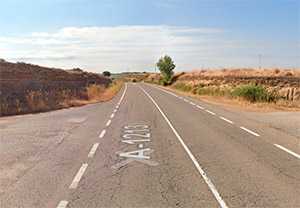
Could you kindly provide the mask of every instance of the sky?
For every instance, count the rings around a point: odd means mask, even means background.
[[[176,65],[175,72],[195,70],[229,68],[234,67],[247,68],[259,68],[259,55],[261,55],[261,67],[295,68],[300,69],[299,11],[300,5],[298,0],[271,1],[245,0],[103,0],[0,0],[0,57],[11,62],[23,62],[65,69],[80,68],[86,71],[100,73],[104,71],[109,71],[113,73],[131,71],[144,72],[155,72],[155,62],[165,55],[170,55]]]

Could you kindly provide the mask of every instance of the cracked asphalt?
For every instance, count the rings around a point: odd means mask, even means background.
[[[171,94],[149,85],[140,83],[136,84],[127,83],[113,99],[109,101],[77,108],[56,111],[40,114],[0,118],[0,207],[57,207],[61,201],[67,201],[66,207],[217,207],[221,206],[188,154],[156,106],[140,88],[141,87],[151,96],[171,123],[228,207],[300,207],[300,159],[278,148],[273,144],[279,144],[299,155],[299,138],[293,133],[283,130],[287,128],[287,124],[281,128],[278,121],[275,128],[266,122],[273,119],[270,115],[264,121],[262,113],[257,121],[255,114],[245,114],[174,93]],[[89,164],[75,188],[69,188],[82,164]],[[96,142],[100,144],[91,158],[87,156]],[[98,137],[105,130],[103,138]],[[247,132],[240,127],[252,130]],[[122,142],[131,140],[132,144]],[[150,137],[146,137],[146,133],[150,133]],[[111,124],[106,125],[109,119]],[[295,123],[291,123],[295,129]]]

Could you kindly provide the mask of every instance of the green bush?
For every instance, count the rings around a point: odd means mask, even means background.
[[[243,97],[251,101],[251,102],[264,101],[270,102],[275,101],[276,97],[274,93],[270,93],[266,91],[266,89],[260,86],[256,86],[246,85],[247,86],[240,87],[236,87],[233,92],[234,95]]]
[[[191,86],[186,85],[182,83],[174,85],[173,84],[172,88],[175,89],[179,90],[184,91],[186,92],[191,90]]]

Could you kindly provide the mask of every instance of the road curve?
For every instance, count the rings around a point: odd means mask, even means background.
[[[246,118],[240,114],[196,99],[170,92],[152,85],[137,83],[127,83],[114,99],[106,102],[82,107],[36,115],[0,119],[1,142],[0,147],[1,153],[0,166],[1,170],[0,195],[0,207],[206,207],[300,207],[300,176],[299,139],[284,132]]]

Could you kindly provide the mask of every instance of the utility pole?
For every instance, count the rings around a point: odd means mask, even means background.
[[[261,54],[259,54],[259,69],[261,69]]]

